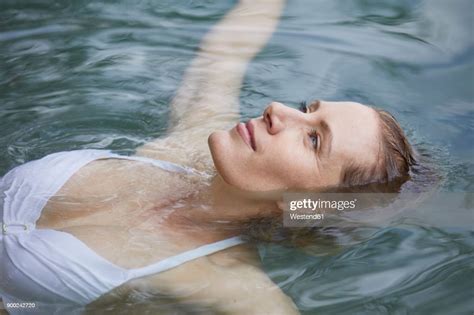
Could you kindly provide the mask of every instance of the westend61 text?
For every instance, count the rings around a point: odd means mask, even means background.
[[[293,211],[300,209],[309,209],[313,210],[328,209],[336,209],[340,211],[347,209],[355,209],[357,199],[356,198],[352,200],[338,200],[340,201],[332,200],[323,200],[319,199],[315,201],[311,199],[295,200],[289,202],[290,206],[290,210]]]

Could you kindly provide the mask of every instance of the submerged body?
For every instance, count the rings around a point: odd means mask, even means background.
[[[249,272],[242,269],[242,262],[246,258],[251,262],[250,249],[245,247],[229,249],[245,242],[238,237],[222,238],[236,233],[231,228],[227,231],[216,228],[216,233],[209,233],[209,224],[205,227],[195,222],[187,226],[181,221],[172,206],[179,204],[189,214],[192,210],[187,202],[197,186],[188,184],[204,174],[171,163],[139,157],[124,157],[99,150],[83,150],[52,154],[40,160],[30,162],[9,172],[2,180],[2,190],[5,196],[3,211],[4,228],[2,257],[9,257],[9,262],[3,261],[3,280],[1,293],[5,302],[12,303],[28,300],[38,301],[35,311],[44,314],[60,310],[80,313],[86,304],[123,301],[131,291],[147,288],[148,293],[156,292],[189,298],[189,294],[197,299],[206,289],[194,296],[193,291],[205,284],[208,290],[213,291],[216,284],[221,284],[221,276],[232,271],[241,279]],[[16,286],[7,285],[11,276]],[[119,176],[105,176],[112,171]],[[157,191],[148,188],[155,186],[162,189]],[[24,231],[20,222],[28,226]],[[169,190],[175,193],[160,194]]]

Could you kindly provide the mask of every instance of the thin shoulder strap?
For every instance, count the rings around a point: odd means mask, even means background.
[[[150,275],[168,270],[195,259],[201,257],[235,246],[241,244],[245,242],[240,236],[236,236],[231,238],[226,239],[213,243],[205,245],[199,247],[165,259],[151,265],[145,267],[133,269],[129,269],[129,280]]]

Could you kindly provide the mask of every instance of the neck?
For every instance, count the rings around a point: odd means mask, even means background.
[[[205,238],[206,240],[220,239],[240,234],[246,223],[252,219],[260,218],[279,215],[280,211],[276,204],[276,193],[259,193],[243,191],[229,185],[217,174],[209,183],[201,184],[196,193],[187,199],[181,209],[177,209],[169,219],[168,224],[173,225],[177,229],[185,229],[191,233],[198,233],[193,236]]]
[[[217,219],[223,219],[228,218],[237,222],[244,222],[250,219],[266,217],[278,214],[279,210],[276,206],[277,194],[268,192],[251,192],[241,190],[229,185],[223,180],[221,176],[217,175],[213,179],[208,191],[203,196],[212,202],[213,212]]]

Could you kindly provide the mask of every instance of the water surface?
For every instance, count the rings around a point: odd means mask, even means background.
[[[87,148],[105,148],[129,154],[140,144],[164,134],[167,127],[168,105],[204,34],[234,5],[236,1],[120,1],[1,1],[0,11],[0,175],[15,166],[57,151]],[[242,116],[248,118],[260,115],[268,102],[275,100],[295,105],[302,100],[351,100],[374,105],[392,112],[399,120],[413,143],[437,178],[436,185],[442,193],[457,192],[465,196],[474,189],[473,138],[474,116],[474,69],[473,2],[468,0],[439,1],[299,0],[289,1],[277,31],[266,47],[249,66],[241,92]],[[259,246],[266,271],[296,303],[303,314],[471,314],[474,310],[474,241],[471,221],[459,226],[437,221],[409,220],[397,217],[380,226],[333,232],[330,237],[304,249],[272,244]],[[411,186],[427,184],[422,179]],[[434,209],[439,213],[451,209]]]

